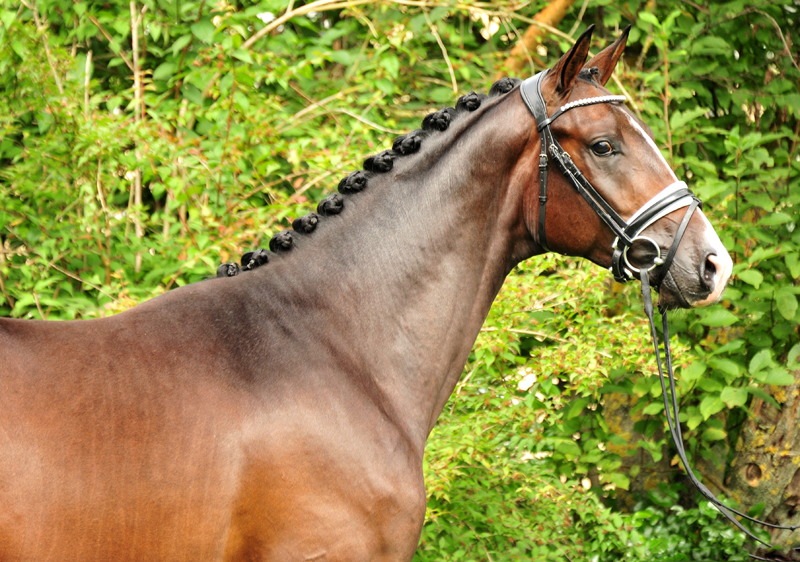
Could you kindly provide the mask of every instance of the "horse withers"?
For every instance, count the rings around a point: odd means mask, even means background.
[[[582,177],[627,225],[638,211],[659,208],[659,218],[639,232],[616,232],[569,176],[568,162],[553,151],[542,159],[542,134],[517,81],[500,80],[486,96],[472,94],[425,119],[422,130],[400,137],[394,148],[368,160],[365,170],[347,177],[337,193],[256,259],[251,255],[245,269],[224,268],[223,278],[182,287],[108,319],[67,322],[0,319],[0,562],[89,561],[409,561],[417,546],[425,512],[422,460],[426,439],[454,388],[495,295],[515,263],[549,249],[611,267],[615,251],[625,248],[622,273],[636,267],[636,252],[673,254],[670,270],[652,269],[649,280],[659,288],[659,304],[670,308],[708,305],[718,300],[731,272],[731,259],[700,209],[653,207],[678,180],[657,149],[647,128],[604,88],[624,48],[627,32],[586,64],[591,28],[536,84],[545,108],[569,108],[546,127]],[[652,240],[637,250],[635,237]]]

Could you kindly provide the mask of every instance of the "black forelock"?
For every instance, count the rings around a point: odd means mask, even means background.
[[[590,67],[589,69],[585,68],[580,71],[578,75],[578,78],[591,83],[595,85],[600,85],[597,79],[600,75],[600,71],[598,67]]]

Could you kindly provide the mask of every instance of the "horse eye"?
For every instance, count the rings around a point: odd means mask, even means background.
[[[601,156],[610,155],[613,151],[613,149],[609,142],[605,141],[600,141],[594,144],[593,144],[591,148],[594,153]]]

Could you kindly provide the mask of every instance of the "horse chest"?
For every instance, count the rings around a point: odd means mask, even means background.
[[[247,446],[247,461],[239,485],[239,492],[233,506],[226,560],[330,560],[353,561],[364,560],[409,561],[413,555],[424,519],[425,499],[421,462],[398,446],[393,448],[361,428],[362,434],[354,433],[355,427],[334,422],[326,430],[313,423],[283,423],[288,428],[276,432],[264,427],[264,437],[255,438]]]

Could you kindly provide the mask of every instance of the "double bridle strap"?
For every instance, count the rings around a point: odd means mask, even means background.
[[[669,332],[666,310],[661,308],[666,369],[671,399],[670,405],[655,324],[649,272],[659,266],[656,288],[664,281],[693,213],[702,203],[688,188],[684,182],[679,181],[667,186],[625,221],[587,179],[552,134],[550,126],[560,115],[572,109],[602,103],[620,103],[626,100],[625,96],[610,95],[587,98],[567,103],[549,117],[541,89],[543,80],[549,71],[545,70],[520,84],[520,94],[536,121],[541,140],[541,150],[539,160],[539,201],[537,243],[546,251],[550,251],[546,238],[546,225],[547,181],[549,161],[553,160],[559,169],[600,218],[614,233],[611,271],[618,282],[624,283],[638,275],[641,281],[645,312],[649,320],[662,390],[665,412],[672,440],[689,478],[696,488],[736,526],[750,537],[768,548],[772,546],[757,537],[740,523],[734,515],[771,528],[794,530],[800,526],[781,526],[758,520],[725,505],[697,479],[690,467],[686,456],[679,421],[679,410],[669,345]],[[683,207],[687,209],[665,257],[661,258],[661,247],[654,241],[640,233],[664,216]],[[637,266],[631,263],[627,252],[638,243],[652,246],[654,257],[651,264]],[[768,560],[751,555],[755,559]]]

